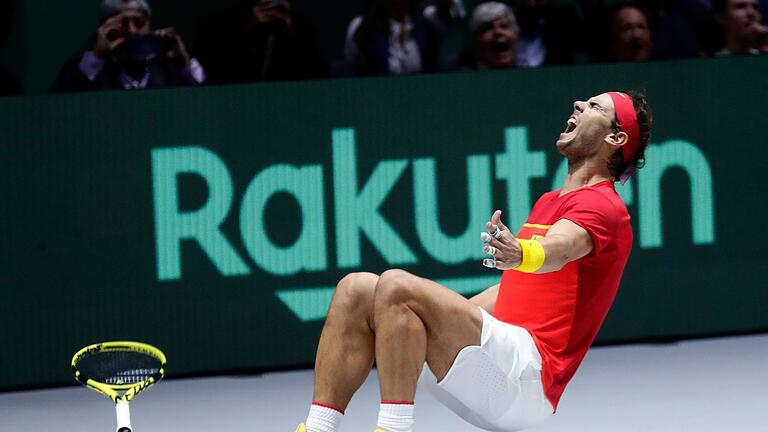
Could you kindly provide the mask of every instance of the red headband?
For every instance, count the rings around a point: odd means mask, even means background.
[[[628,94],[619,92],[608,92],[613,101],[615,111],[617,120],[620,126],[620,130],[624,132],[628,135],[628,142],[622,147],[623,159],[624,163],[629,163],[634,156],[639,146],[640,141],[639,126],[637,122],[637,116],[631,98]]]

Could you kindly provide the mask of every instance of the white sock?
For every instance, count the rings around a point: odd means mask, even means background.
[[[411,432],[414,421],[414,406],[413,402],[388,401],[382,401],[380,408],[377,424],[378,427],[390,432]]]
[[[313,402],[310,409],[305,425],[308,432],[335,432],[337,431],[343,417],[343,411],[335,407],[319,404]]]

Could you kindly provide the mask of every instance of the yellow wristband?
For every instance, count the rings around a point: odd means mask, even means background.
[[[521,246],[522,254],[522,260],[520,265],[513,269],[526,273],[532,273],[538,270],[543,264],[545,260],[545,254],[543,246],[536,240],[526,240],[518,239]]]

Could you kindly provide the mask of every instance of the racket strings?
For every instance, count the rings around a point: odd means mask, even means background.
[[[137,352],[116,350],[97,352],[83,358],[78,362],[77,367],[84,375],[96,381],[112,385],[120,385],[140,383],[147,380],[158,372],[161,366],[160,360],[146,354]]]

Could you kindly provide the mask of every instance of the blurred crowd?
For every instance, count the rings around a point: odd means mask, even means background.
[[[574,0],[567,2],[540,0],[480,1],[469,11],[462,0],[436,0],[426,7],[418,0],[366,0],[367,12],[349,21],[343,46],[344,59],[328,59],[317,41],[318,23],[292,9],[290,0],[249,0],[227,12],[208,17],[201,27],[208,30],[188,48],[187,41],[172,28],[154,28],[152,7],[148,0],[103,0],[99,9],[100,22],[88,41],[63,64],[49,90],[60,92],[270,81],[493,69],[526,68],[589,63],[626,62],[768,53],[768,0],[652,0],[637,2],[598,0]],[[23,91],[19,81],[0,62],[0,94],[18,94]],[[13,14],[13,1],[3,7],[0,25],[0,47],[7,40]],[[466,34],[463,46],[447,53],[443,43],[455,32]]]

